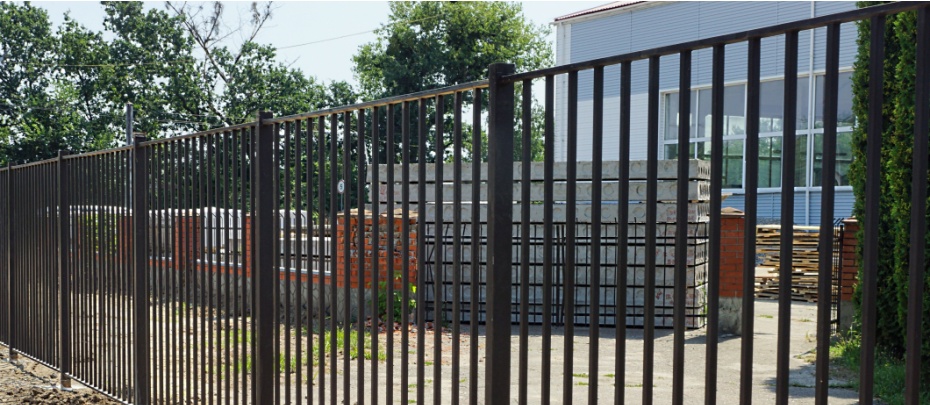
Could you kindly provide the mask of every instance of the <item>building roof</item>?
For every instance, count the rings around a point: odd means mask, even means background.
[[[645,1],[617,1],[588,9],[572,13],[555,18],[554,22],[558,22],[582,16],[589,15],[630,6],[647,2]]]

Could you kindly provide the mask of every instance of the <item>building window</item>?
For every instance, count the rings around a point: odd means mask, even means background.
[[[797,85],[795,187],[821,187],[822,180],[824,75],[814,75],[813,96],[810,91],[811,81],[807,76],[798,77]],[[777,79],[760,82],[759,188],[781,188],[784,117],[784,79]],[[724,171],[723,188],[742,189],[744,182],[743,176],[746,111],[746,84],[734,84],[724,87]],[[843,72],[839,74],[837,156],[837,168],[833,183],[838,186],[849,186],[848,173],[852,158],[851,132],[854,121],[852,106],[851,72]],[[685,124],[690,126],[691,139],[688,154],[694,158],[710,160],[711,151],[711,88],[700,88],[692,91],[692,120]],[[665,95],[666,121],[664,141],[666,159],[676,159],[678,154],[678,92],[672,92]],[[813,97],[813,112],[811,107]]]
[[[835,186],[850,186],[848,175],[849,169],[852,162],[852,132],[842,132],[837,134],[836,145],[836,170],[833,177]],[[814,134],[814,156],[813,165],[812,182],[815,187],[819,187],[823,185],[822,181],[823,163],[823,134]]]

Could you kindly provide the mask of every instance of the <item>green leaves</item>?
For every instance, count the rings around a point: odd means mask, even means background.
[[[547,26],[536,26],[524,19],[521,6],[517,3],[491,2],[392,2],[390,21],[375,32],[380,36],[376,42],[363,45],[353,59],[355,66],[354,70],[363,94],[370,98],[409,93],[487,78],[487,68],[491,63],[504,62],[514,63],[518,71],[542,68],[552,65],[552,50],[545,38],[549,31]]]
[[[125,103],[133,103],[135,111],[134,129],[154,138],[177,135],[254,120],[258,110],[270,111],[277,116],[294,114],[354,102],[357,98],[353,87],[344,82],[325,84],[278,61],[275,47],[254,42],[255,36],[271,15],[271,7],[254,4],[250,7],[251,27],[230,27],[223,19],[223,6],[216,2],[205,19],[198,16],[199,11],[169,4],[167,10],[148,9],[138,2],[103,2],[103,32],[89,30],[66,15],[62,25],[54,29],[45,10],[30,5],[4,2],[0,5],[0,76],[0,166],[10,162],[21,163],[54,157],[61,148],[77,153],[122,145],[125,120]],[[251,37],[238,44],[219,43],[223,37],[242,28],[251,28]]]
[[[882,107],[883,132],[882,136],[879,231],[879,250],[885,253],[880,255],[878,269],[877,328],[879,350],[893,357],[902,358],[906,348],[905,342],[908,295],[909,253],[911,248],[927,248],[910,245],[911,185],[913,154],[914,107],[916,54],[916,14],[911,12],[887,16],[885,40],[886,47],[883,68],[884,103]],[[869,76],[869,51],[871,27],[869,21],[859,21],[858,53],[853,76],[854,112],[857,118],[853,134],[853,147],[854,159],[849,176],[856,198],[854,213],[861,223],[865,221],[865,185],[868,112]],[[923,314],[924,346],[921,351],[924,362],[930,360],[930,314]],[[925,369],[922,377],[926,384],[930,384],[930,369]],[[924,280],[924,291],[930,286],[930,272]],[[859,2],[860,7],[870,6],[879,2]],[[858,285],[855,298],[859,302],[861,291]],[[924,301],[930,300],[925,294]]]

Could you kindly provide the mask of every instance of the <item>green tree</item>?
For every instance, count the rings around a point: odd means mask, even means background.
[[[21,5],[3,2],[0,7],[0,63],[3,67],[0,71],[0,164],[15,163],[50,158],[60,149],[68,149],[71,138],[67,136],[66,129],[74,129],[73,122],[65,122],[74,117],[58,106],[70,104],[73,93],[69,91],[55,91],[54,63],[47,62],[55,59],[57,48],[48,15],[44,10],[27,3]]]
[[[877,311],[877,341],[879,348],[894,356],[902,357],[906,349],[905,343],[908,294],[909,252],[911,248],[928,248],[910,246],[911,184],[914,134],[916,46],[916,13],[910,12],[887,16],[886,23],[883,74],[882,138],[879,228],[879,250],[884,253],[879,257]],[[864,207],[865,199],[865,184],[866,160],[868,112],[871,25],[867,19],[858,23],[858,51],[853,78],[854,101],[853,107],[857,122],[853,133],[854,158],[849,176],[856,198],[853,214],[862,222],[874,219],[866,218]],[[930,362],[930,311],[923,313],[923,346],[921,350],[923,362]],[[930,369],[924,367],[922,380],[930,384]],[[856,303],[861,304],[861,287],[857,286]],[[924,281],[924,292],[930,285],[930,271]],[[860,7],[872,6],[878,2],[859,2]],[[923,294],[924,306],[930,305],[930,296]]]
[[[501,62],[513,63],[519,72],[551,66],[552,62],[552,50],[545,38],[549,31],[547,27],[527,21],[522,14],[522,6],[518,3],[496,2],[393,2],[389,21],[376,31],[378,39],[362,46],[353,58],[355,74],[359,82],[361,93],[370,98],[378,98],[409,93],[479,80],[487,78],[487,68],[492,63]],[[451,108],[449,106],[444,131],[446,145],[452,145]],[[534,151],[541,151],[542,131],[534,130]],[[451,158],[451,151],[446,146],[444,159]],[[466,125],[463,133],[471,133],[470,126]],[[431,156],[436,148],[428,144]],[[470,106],[473,100],[465,99],[466,106]]]

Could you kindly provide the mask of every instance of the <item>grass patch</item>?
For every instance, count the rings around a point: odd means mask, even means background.
[[[758,315],[759,318],[772,319],[775,317],[773,315],[763,314],[762,315]]]
[[[292,372],[298,368],[298,356],[292,356],[288,359],[284,355],[284,347],[278,360],[278,370],[285,373],[289,367]],[[358,348],[358,331],[350,330],[349,340],[350,344],[348,354],[351,360],[357,359],[359,355]],[[372,337],[368,331],[364,332],[363,355],[366,360],[372,360]],[[310,352],[313,360],[313,365],[319,365],[320,353],[319,336],[316,332]],[[248,357],[235,362],[234,367],[237,372],[252,372],[251,358]],[[326,330],[323,334],[324,344],[323,348],[324,352],[323,356],[328,360],[330,355],[332,332]],[[339,329],[335,332],[337,353],[345,355],[342,346],[345,335],[344,330]],[[252,340],[250,331],[242,331],[236,330],[233,334],[237,342],[248,342]],[[378,361],[386,361],[387,354],[381,349],[377,354]],[[305,367],[308,363],[308,356],[304,354],[300,361],[300,367]]]
[[[605,374],[605,377],[608,378],[614,378],[615,376],[615,374],[611,373]]]
[[[905,364],[903,360],[894,358],[885,353],[877,352],[875,360],[874,383],[874,395],[888,405],[905,405],[904,391],[905,387]],[[830,347],[830,351],[831,373],[841,380],[849,382],[845,384],[837,384],[849,389],[859,390],[859,368],[861,339],[857,334],[846,338],[842,338]],[[921,395],[920,404],[930,403],[930,391],[924,390]]]
[[[808,318],[802,318],[797,321],[799,322],[804,322],[806,323],[813,322],[813,320]]]
[[[586,373],[572,373],[573,377],[583,378],[587,378],[588,376],[588,374]]]
[[[352,359],[357,359],[359,355],[358,350],[358,330],[350,330],[349,340],[350,344],[348,355]],[[363,355],[366,360],[372,360],[372,336],[368,331],[364,331]],[[336,345],[336,351],[345,354],[341,345],[345,338],[345,333],[343,329],[338,329],[335,331]],[[328,357],[331,349],[331,341],[333,332],[326,330],[323,334],[325,356]],[[316,332],[314,337],[313,346],[314,364],[318,363],[320,351],[319,342],[320,333]],[[382,347],[377,354],[378,361],[386,361],[387,356]]]

